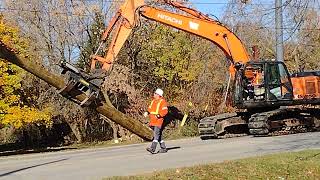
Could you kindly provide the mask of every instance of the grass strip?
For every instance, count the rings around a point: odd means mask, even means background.
[[[113,180],[128,179],[133,180],[137,179],[141,180],[146,179],[158,179],[169,180],[181,179],[183,180],[188,179],[192,180],[209,179],[215,180],[226,179],[250,179],[254,180],[259,179],[278,179],[276,180],[294,179],[298,180],[305,179],[320,179],[320,150],[304,150],[306,151],[294,152],[290,152],[243,159],[212,164],[195,166],[193,167],[172,169],[161,171],[157,171],[147,174],[135,176],[118,177],[104,178]]]

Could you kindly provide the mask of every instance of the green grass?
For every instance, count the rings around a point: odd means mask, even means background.
[[[194,121],[191,121],[187,123],[182,127],[179,126],[178,128],[170,129],[168,129],[168,128],[164,130],[164,139],[167,140],[173,140],[185,138],[198,136],[198,123]]]
[[[310,179],[315,180],[320,179],[320,150],[309,150],[305,151],[284,153],[244,159],[213,164],[197,166],[188,168],[171,169],[163,171],[157,171],[153,173],[144,175],[124,177],[113,177],[107,179],[161,179],[165,180],[170,179],[183,179],[181,180],[189,179],[191,180],[204,179],[212,180],[210,179],[235,179],[239,180],[246,179],[250,179],[254,180],[259,179],[268,180],[266,179],[279,180],[285,180],[290,179],[297,180]]]

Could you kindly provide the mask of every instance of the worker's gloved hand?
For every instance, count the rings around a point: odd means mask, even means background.
[[[161,118],[161,117],[158,113],[156,116],[158,119]]]
[[[149,113],[148,112],[144,112],[143,116],[146,117],[147,117]]]

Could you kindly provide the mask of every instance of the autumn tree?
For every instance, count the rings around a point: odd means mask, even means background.
[[[320,37],[319,33],[320,29],[320,15],[317,10],[313,9],[311,5],[307,6],[303,5],[299,6],[292,6],[290,9],[290,13],[292,16],[292,21],[295,26],[291,26],[290,31],[292,33],[293,39],[290,43],[290,46],[287,46],[288,51],[285,55],[286,59],[288,59],[288,63],[293,71],[314,70],[318,70],[320,67],[319,61],[320,51]]]
[[[5,6],[8,10],[4,14],[7,18],[21,28],[24,35],[34,43],[30,43],[31,48],[37,56],[42,58],[42,63],[50,72],[60,73],[61,70],[58,65],[61,61],[65,61],[76,64],[80,56],[88,64],[89,51],[85,56],[79,52],[85,52],[87,40],[94,36],[98,37],[100,32],[94,34],[90,34],[91,25],[96,14],[100,14],[102,21],[109,19],[112,13],[119,3],[115,3],[102,1],[71,1],[67,0],[39,1],[33,0],[29,1],[23,0],[7,0]],[[78,142],[89,140],[95,140],[94,129],[100,129],[101,125],[105,121],[99,120],[99,114],[89,110],[84,110],[76,104],[70,102],[58,94],[55,88],[50,87],[44,83],[40,81],[37,86],[32,82],[38,82],[34,79],[28,84],[32,93],[36,93],[38,98],[35,103],[40,106],[47,103],[54,110],[53,118],[58,122],[67,123],[72,131]],[[103,132],[106,136],[101,139],[108,139],[108,133]],[[37,91],[33,91],[31,87],[38,87]],[[91,39],[92,42],[98,39]],[[104,128],[107,132],[109,128]]]
[[[49,126],[52,124],[51,117],[51,113],[50,108],[41,107],[42,109],[29,103],[23,99],[25,96],[29,96],[26,98],[30,100],[36,98],[30,94],[26,95],[27,92],[21,87],[21,82],[26,76],[23,70],[12,64],[5,61],[6,60],[1,60],[0,63],[0,123],[5,126],[13,126],[16,128],[21,128],[31,123],[43,123]],[[30,61],[32,60],[32,56],[27,52],[29,42],[25,39],[20,36],[18,29],[8,25],[3,22],[4,21],[1,17],[0,30],[0,38],[4,43],[12,44],[19,54],[23,56],[30,56]]]

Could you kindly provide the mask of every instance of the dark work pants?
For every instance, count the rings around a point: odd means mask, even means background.
[[[164,128],[156,127],[158,126],[154,126],[152,127],[153,131],[153,141],[151,145],[151,148],[155,150],[158,143],[160,144],[161,149],[166,149],[165,143],[164,142],[162,138],[162,133]]]
[[[153,126],[153,132],[154,136],[153,134],[153,140],[156,140],[157,142],[161,142],[162,138],[162,133],[163,129],[156,126]]]

